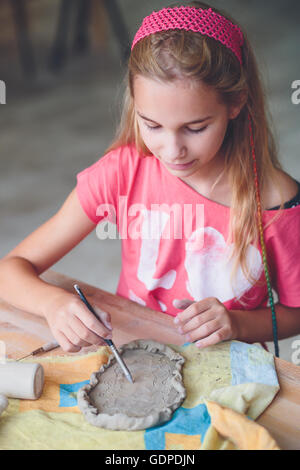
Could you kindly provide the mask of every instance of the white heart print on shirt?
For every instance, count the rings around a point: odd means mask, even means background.
[[[233,244],[227,245],[223,236],[219,231],[212,227],[198,228],[192,233],[185,245],[185,259],[184,264],[188,279],[186,285],[187,291],[196,302],[208,297],[215,297],[221,302],[225,302],[234,298],[239,298],[252,287],[251,283],[247,280],[240,266],[233,281],[235,287],[234,291],[231,284],[230,277],[234,260],[229,260],[231,252],[234,248]],[[140,223],[142,238],[140,255],[137,272],[138,279],[144,284],[148,291],[154,290],[160,287],[169,290],[173,287],[177,274],[175,270],[171,269],[158,278],[155,275],[160,256],[160,241],[170,215],[161,211],[142,210],[140,214]],[[250,244],[247,253],[247,263],[249,271],[254,279],[259,279],[263,271],[262,259],[259,250]],[[142,299],[138,299],[135,293],[131,289],[130,294],[131,300],[139,301],[139,303],[145,303]],[[167,311],[167,306],[158,301],[162,311]]]
[[[186,249],[185,268],[188,276],[188,280],[186,284],[187,290],[191,296],[196,302],[208,297],[214,297],[223,303],[234,298],[239,298],[253,286],[248,280],[239,266],[236,276],[232,281],[235,287],[234,291],[230,280],[230,276],[234,260],[229,260],[230,254],[234,248],[233,244],[227,245],[223,236],[219,231],[211,227],[207,227],[196,230],[190,237],[186,244]],[[249,245],[247,252],[247,265],[250,272],[254,279],[259,279],[263,270],[262,258],[260,252],[253,245]],[[203,243],[198,243],[200,239]]]

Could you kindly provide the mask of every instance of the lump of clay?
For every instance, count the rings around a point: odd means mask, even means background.
[[[181,370],[184,363],[184,358],[169,347],[151,340],[139,340],[127,344],[118,349],[134,380],[133,384],[128,382],[113,355],[109,360],[100,370],[91,376],[90,383],[81,388],[77,394],[78,406],[89,423],[99,427],[115,430],[142,430],[160,424],[169,420],[174,412],[185,399],[186,394],[182,379]]]

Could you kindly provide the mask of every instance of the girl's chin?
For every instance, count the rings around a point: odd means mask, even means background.
[[[187,177],[193,175],[197,170],[197,165],[194,164],[189,167],[184,169],[177,170],[179,169],[173,169],[166,166],[166,169],[171,173],[177,176],[182,177]]]

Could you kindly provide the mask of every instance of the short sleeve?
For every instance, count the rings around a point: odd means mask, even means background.
[[[100,222],[104,217],[108,217],[111,222],[116,222],[119,181],[119,153],[118,149],[106,154],[95,163],[77,174],[77,181],[76,190],[81,206],[89,218],[96,224]]]
[[[267,254],[270,266],[272,270],[273,287],[278,295],[278,302],[288,307],[300,308],[300,206],[283,210],[277,221],[274,221],[270,226],[270,234],[269,238],[266,242]]]

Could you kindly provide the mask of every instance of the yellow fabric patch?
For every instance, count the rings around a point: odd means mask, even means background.
[[[201,437],[200,435],[196,435],[192,436],[181,434],[177,434],[165,433],[166,450],[199,450],[201,445]]]
[[[280,450],[276,443],[270,435],[264,428],[245,416],[231,409],[223,407],[216,403],[210,402],[206,403],[211,419],[212,425],[221,436],[229,437],[233,444],[240,450]]]
[[[192,408],[201,403],[209,396],[213,390],[225,387],[231,385],[230,346],[230,342],[225,342],[213,347],[209,347],[201,350],[192,345],[184,348],[172,345],[172,348],[185,357],[186,361],[183,373],[183,377],[187,392],[187,397],[183,404],[184,408]]]

